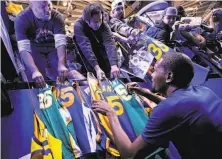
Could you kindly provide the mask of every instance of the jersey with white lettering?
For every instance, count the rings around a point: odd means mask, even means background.
[[[143,107],[136,98],[135,94],[133,93],[132,95],[128,94],[126,86],[120,80],[116,79],[112,81],[112,85],[115,91],[119,96],[123,103],[129,117],[132,125],[133,125],[134,130],[136,134],[136,136],[139,136],[142,132],[144,129],[148,119],[148,117],[146,113],[144,108]]]
[[[43,122],[47,128],[48,132],[54,136],[55,137],[62,141],[62,158],[67,159],[78,157],[79,156],[75,153],[80,151],[74,140],[73,136],[68,129],[59,110],[60,106],[56,100],[51,90],[51,88],[47,87],[46,88],[40,89],[38,96],[39,102],[39,106],[36,110],[41,114],[41,118]]]
[[[115,111],[117,115],[122,128],[132,142],[133,141],[136,139],[136,135],[133,128],[128,115],[126,111],[122,102],[119,97],[115,92],[112,87],[111,83],[107,80],[105,80],[101,81],[100,86],[100,88],[97,80],[92,74],[88,73],[87,77],[92,97],[95,100],[104,100],[106,101],[112,106]],[[106,116],[99,113],[98,112],[99,119],[101,123],[107,134],[111,139],[113,138],[113,134],[112,134],[108,118]],[[114,147],[112,142],[107,140],[107,147],[106,147],[108,152],[115,156],[120,156],[120,155],[116,148]]]
[[[105,131],[103,127],[101,127],[100,123],[98,119],[99,119],[98,114],[93,112],[94,111],[90,111],[92,112],[93,121],[92,119],[93,122],[97,132],[96,141],[98,143],[97,146],[98,146],[97,150],[106,150],[108,149],[107,146],[110,141],[110,140],[107,136]],[[76,90],[79,95],[87,107],[91,109],[92,98],[89,86],[76,86]]]
[[[74,88],[72,83],[68,82],[65,82],[65,84],[57,84],[56,86],[57,96],[56,96],[58,101],[62,107],[67,109],[70,114],[72,121],[72,123],[75,129],[75,132],[79,147],[81,152],[80,155],[81,156],[88,153],[96,152],[97,148],[98,148],[96,142],[96,133],[97,135],[96,129],[93,122],[93,118],[91,113],[91,109],[86,106],[86,105],[81,99]]]

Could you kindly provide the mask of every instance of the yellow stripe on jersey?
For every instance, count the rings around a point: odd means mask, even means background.
[[[46,159],[51,159],[55,158],[58,159],[62,159],[62,142],[58,139],[53,137],[47,130],[45,126],[36,113],[35,111],[34,114],[34,137],[32,138],[31,149],[31,159],[37,159],[41,158]]]
[[[52,94],[53,94],[56,100],[57,101],[58,101],[59,91],[57,91],[56,87],[51,87]]]
[[[75,146],[76,145],[77,145],[71,134],[69,132],[69,135],[71,146],[72,147],[75,158],[78,158],[79,157],[80,149],[79,147]]]
[[[96,123],[96,126],[98,130],[98,133],[96,135],[96,141],[98,142],[100,140],[102,133],[102,131],[98,120],[94,112],[92,110],[91,112],[93,117]]]
[[[60,107],[59,110],[64,122],[66,125],[67,126],[71,121],[72,123],[72,119],[69,112],[66,108]]]
[[[98,113],[100,120],[103,126],[106,130],[108,134],[108,136],[112,139],[113,139],[113,135],[111,131],[109,122],[108,117],[105,116],[99,113]]]
[[[99,84],[98,80],[94,78],[93,74],[88,73],[87,76],[90,90],[92,98],[94,99],[92,100],[103,100],[104,98],[102,94],[102,91],[100,87],[99,88]],[[107,116],[102,115],[101,113],[98,113],[98,115],[102,125],[106,130],[107,134],[109,138],[114,141],[113,139],[113,135],[111,131],[109,121],[107,117]],[[110,147],[110,139],[106,141],[106,148],[108,152],[114,156],[120,156],[119,151],[115,149]]]
[[[109,138],[107,138],[106,143],[106,147],[107,151],[111,153],[113,155],[117,157],[121,156],[120,155],[118,151],[119,150],[113,149],[115,148],[110,147],[110,142],[111,142]]]
[[[76,91],[83,104],[85,104],[85,101],[84,101],[79,88],[79,84],[77,83],[75,83]]]

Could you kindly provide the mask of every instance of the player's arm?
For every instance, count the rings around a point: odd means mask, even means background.
[[[135,92],[149,99],[155,103],[158,104],[162,101],[166,99],[165,98],[161,96],[157,95],[153,93],[147,89],[143,88],[136,87],[135,86],[134,91],[137,91]]]
[[[120,124],[116,114],[114,111],[114,110],[107,114],[114,138],[114,141],[120,153],[121,157],[122,158],[127,159],[138,158],[142,159],[144,158],[153,152],[157,147],[149,144],[143,140],[141,136],[138,136],[134,142],[131,142],[127,135],[126,134],[123,130]]]
[[[162,101],[166,99],[166,98],[163,97],[155,94],[150,91],[150,90],[143,88],[138,87],[135,85],[138,85],[134,82],[132,83],[128,83],[127,86],[128,90],[133,91],[137,92],[136,93],[145,97],[157,104],[158,104]]]
[[[121,158],[126,159],[138,158],[142,159],[144,158],[153,152],[157,147],[153,145],[149,144],[143,140],[141,136],[137,137],[137,139],[133,142],[132,143],[126,134],[123,130],[120,124],[116,114],[113,108],[109,106],[109,104],[103,101],[94,101],[93,104],[92,108],[93,110],[107,115],[111,128],[112,134],[113,132],[113,137],[115,144],[120,152]]]

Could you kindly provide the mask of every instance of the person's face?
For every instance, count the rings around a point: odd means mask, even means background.
[[[181,11],[181,17],[186,17],[186,13],[183,9],[183,11]]]
[[[163,17],[163,21],[164,23],[169,25],[171,28],[173,26],[176,20],[176,16],[174,16],[168,15]]]
[[[42,1],[33,1],[32,3],[32,7],[34,11],[36,17],[39,19],[47,21],[51,19],[51,16],[52,4],[50,0],[46,0]]]
[[[119,7],[115,8],[117,9],[114,9],[113,13],[113,17],[117,18],[118,19],[123,19],[124,17],[124,11],[122,6]]]
[[[168,87],[167,83],[166,82],[167,77],[166,72],[165,72],[163,67],[161,65],[162,59],[161,59],[158,61],[157,62],[154,67],[152,75],[152,91],[155,92],[161,93],[165,93]]]
[[[100,14],[94,14],[91,18],[89,24],[90,28],[92,28],[94,30],[98,30],[100,27],[102,23],[102,13],[98,13]]]

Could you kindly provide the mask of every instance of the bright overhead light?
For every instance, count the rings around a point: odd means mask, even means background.
[[[66,2],[65,0],[62,4],[63,6],[67,6],[68,4],[67,0]]]

